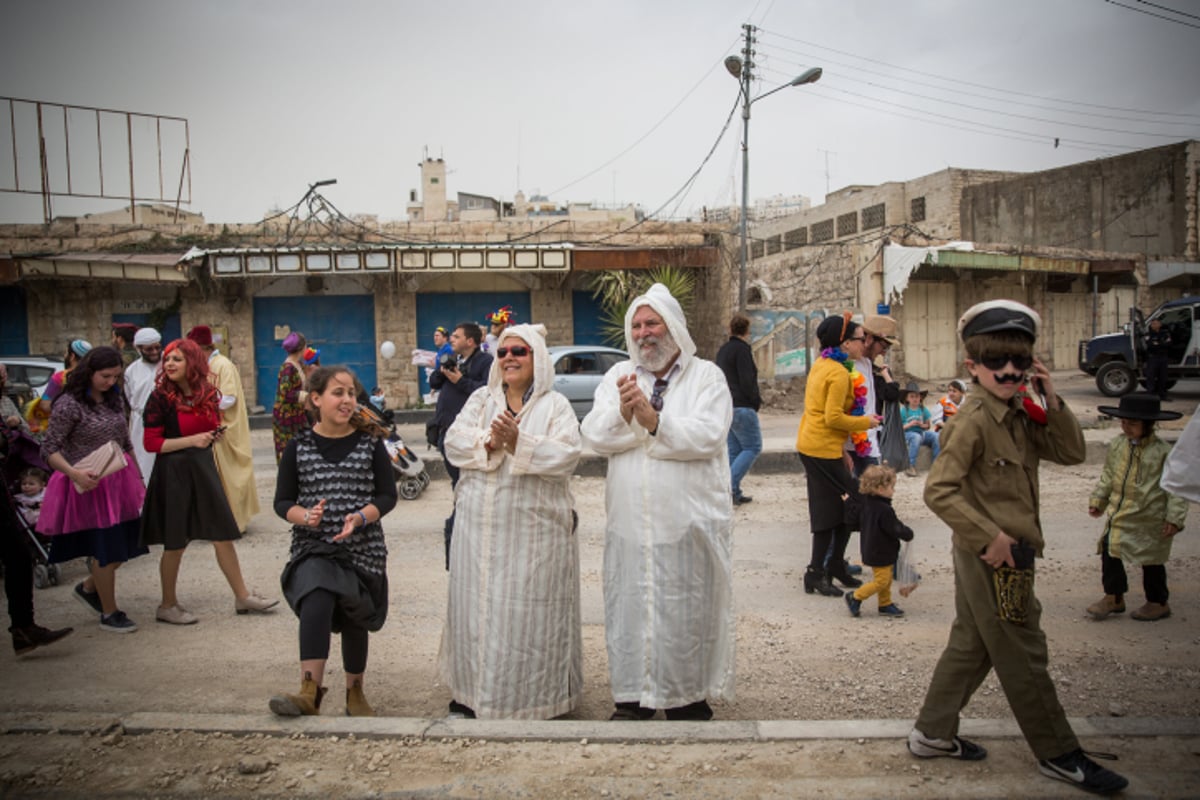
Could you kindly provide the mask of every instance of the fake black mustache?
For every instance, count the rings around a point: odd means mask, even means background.
[[[1007,373],[1002,375],[995,375],[994,379],[998,384],[1019,383],[1023,381],[1025,376],[1022,374],[1009,374]]]

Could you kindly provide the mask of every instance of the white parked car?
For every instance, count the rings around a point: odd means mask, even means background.
[[[8,377],[7,382],[10,387],[16,384],[24,384],[30,387],[31,392],[36,396],[41,396],[44,392],[46,385],[53,374],[64,369],[64,364],[59,358],[51,357],[21,355],[23,356],[0,356],[0,361],[6,365]]]
[[[553,346],[548,348],[555,372],[554,389],[567,397],[571,403],[578,419],[582,419],[592,408],[595,391],[607,370],[617,363],[628,359],[627,353],[619,349],[596,345],[572,345],[568,346]]]

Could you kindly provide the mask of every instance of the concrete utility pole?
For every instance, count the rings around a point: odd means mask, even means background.
[[[748,23],[742,25],[744,32],[744,43],[740,75],[743,106],[742,112],[743,122],[742,163],[743,171],[741,212],[740,217],[740,260],[738,294],[738,310],[743,313],[746,309],[747,291],[748,246],[749,158],[748,141],[751,101],[750,91],[754,64],[754,26]]]

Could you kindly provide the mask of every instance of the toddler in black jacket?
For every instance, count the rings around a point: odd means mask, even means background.
[[[891,601],[891,590],[894,574],[893,568],[899,554],[900,542],[912,540],[914,531],[897,518],[892,503],[896,480],[896,472],[887,466],[874,465],[867,468],[860,477],[859,490],[861,497],[861,552],[863,563],[873,570],[872,580],[845,594],[844,598],[852,616],[859,617],[862,603],[872,595],[878,595],[879,615],[891,617],[901,617],[905,613]]]

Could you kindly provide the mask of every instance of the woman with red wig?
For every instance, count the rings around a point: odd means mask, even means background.
[[[141,537],[142,545],[161,544],[164,548],[160,564],[162,601],[156,612],[156,620],[172,624],[193,624],[198,618],[179,604],[175,589],[184,550],[191,540],[201,539],[213,542],[217,562],[235,595],[236,613],[265,612],[279,601],[264,598],[246,588],[233,542],[241,535],[223,488],[211,447],[222,434],[219,409],[220,392],[209,380],[207,360],[199,345],[188,339],[177,339],[166,346],[162,359],[163,365],[144,411],[144,442],[146,451],[157,454],[147,490],[142,516]]]

